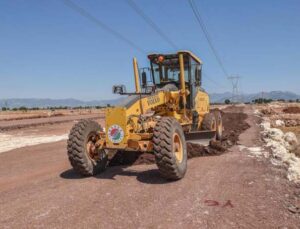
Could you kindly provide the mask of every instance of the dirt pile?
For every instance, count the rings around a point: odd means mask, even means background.
[[[245,113],[227,112],[227,110],[233,111],[231,107],[222,112],[224,130],[223,133],[223,137],[222,141],[216,141],[212,140],[207,148],[201,145],[189,143],[187,144],[188,152],[188,158],[203,156],[219,155],[226,151],[230,147],[236,144],[238,140],[239,135],[244,131],[250,127],[248,123],[246,122],[247,116]],[[242,111],[239,108],[238,111]]]
[[[298,145],[293,151],[294,154],[299,158],[300,158],[300,145]]]
[[[248,118],[247,114],[239,112],[240,113],[226,113],[226,112],[222,114],[224,127],[223,138],[222,143],[226,143],[225,144],[230,146],[238,141],[238,138],[241,133],[250,127],[250,125],[246,122],[247,116]]]
[[[287,120],[284,120],[286,128],[287,127],[293,127],[300,126],[300,120],[290,119],[285,119]]]
[[[210,141],[209,146],[205,146],[191,143],[187,143],[188,158],[198,157],[202,156],[206,156],[219,155],[223,153],[230,147],[237,143],[239,135],[244,131],[250,127],[246,121],[247,115],[244,113],[242,113],[243,109],[242,107],[228,107],[222,111],[223,123],[224,128],[222,141]],[[118,151],[115,155],[110,161],[109,166],[124,165],[150,164],[155,163],[155,159],[153,154],[148,153],[130,152],[126,152]]]
[[[276,114],[276,110],[275,112],[272,108],[268,107],[263,109],[260,111],[263,115],[272,115]]]
[[[226,151],[227,147],[223,145],[221,141],[210,140],[209,146],[205,146],[197,144],[191,143],[187,143],[187,148],[188,158],[198,157],[203,156],[208,156],[219,155]]]
[[[300,107],[286,107],[288,108],[284,108],[283,111],[284,113],[293,114],[299,114],[300,112]]]

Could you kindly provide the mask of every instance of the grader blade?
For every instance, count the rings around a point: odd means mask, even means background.
[[[216,133],[216,131],[191,131],[193,132],[186,133],[185,136],[187,142],[196,144],[200,144],[205,146],[209,145],[209,141],[215,137]]]

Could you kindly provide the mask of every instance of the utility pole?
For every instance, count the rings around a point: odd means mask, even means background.
[[[231,82],[232,86],[232,103],[236,103],[240,102],[239,95],[238,85],[239,81],[241,78],[241,77],[237,75],[235,76],[231,75],[233,76],[229,76],[228,78]]]

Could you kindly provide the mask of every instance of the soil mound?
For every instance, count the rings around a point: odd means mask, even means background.
[[[266,109],[262,109],[261,112],[263,115],[273,115],[277,113],[271,108],[264,108]]]
[[[222,112],[224,130],[223,133],[223,137],[222,141],[218,141],[212,140],[208,147],[196,144],[189,143],[187,144],[188,152],[188,158],[203,156],[219,155],[225,152],[229,148],[237,143],[239,135],[244,131],[250,127],[246,121],[247,117],[247,114],[243,113]]]
[[[222,110],[223,124],[224,128],[222,141],[211,140],[209,146],[205,146],[191,143],[187,143],[188,158],[198,157],[202,156],[206,156],[219,155],[223,153],[232,146],[237,143],[239,135],[251,126],[246,122],[247,114],[243,113],[241,108],[239,107],[236,109],[231,107],[223,112]],[[109,166],[124,165],[150,164],[155,163],[155,159],[153,154],[149,153],[129,152],[118,151],[115,155],[110,161]]]
[[[300,107],[286,107],[288,108],[284,108],[283,111],[285,113],[292,114],[296,114],[300,113]]]

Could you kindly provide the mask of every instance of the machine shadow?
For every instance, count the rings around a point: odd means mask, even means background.
[[[144,171],[139,171],[127,169],[125,169],[129,166],[113,166],[108,168],[103,172],[95,176],[93,176],[93,178],[102,179],[107,179],[116,180],[115,176],[131,176],[136,177],[137,181],[147,184],[165,184],[170,183],[173,181],[169,181],[160,176],[158,169],[152,169]],[[89,178],[80,175],[76,173],[77,172],[73,169],[68,169],[60,174],[60,177],[64,179],[80,179]]]
[[[82,179],[87,178],[83,176],[78,174],[73,168],[70,168],[70,169],[63,171],[60,175],[61,178],[66,179]]]

